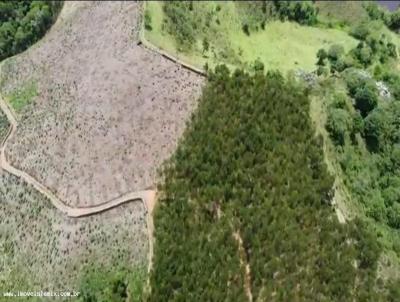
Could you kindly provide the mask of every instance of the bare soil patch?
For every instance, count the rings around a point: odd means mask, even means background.
[[[2,69],[2,93],[7,96],[24,83],[37,82],[38,96],[22,110],[17,131],[7,147],[6,156],[13,165],[33,176],[69,205],[79,207],[99,204],[132,191],[141,190],[154,186],[158,169],[163,161],[171,155],[199,96],[203,79],[198,75],[185,69],[137,44],[141,13],[141,3],[127,2],[66,2],[56,24],[40,42],[26,52],[6,62]]]

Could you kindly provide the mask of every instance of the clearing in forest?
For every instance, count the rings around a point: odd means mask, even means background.
[[[57,22],[42,40],[24,53],[8,60],[2,65],[1,92],[14,107],[19,117],[19,125],[15,134],[8,142],[6,153],[8,161],[17,168],[31,175],[69,205],[75,207],[90,206],[102,203],[132,191],[142,190],[154,186],[157,170],[165,159],[173,152],[187,120],[195,106],[195,101],[199,94],[202,81],[201,77],[137,44],[141,13],[141,3],[89,2],[66,2]]]
[[[263,63],[267,69],[278,69],[285,72],[289,70],[300,69],[310,71],[315,69],[317,51],[321,48],[328,48],[333,44],[340,44],[347,50],[352,49],[358,42],[343,30],[299,25],[298,23],[290,22],[271,21],[258,23],[256,14],[247,12],[244,3],[210,1],[194,2],[192,11],[194,15],[189,18],[191,22],[182,34],[182,40],[190,36],[190,24],[194,24],[194,41],[189,49],[183,49],[169,31],[165,21],[166,16],[162,1],[152,1],[146,2],[145,17],[145,36],[148,41],[171,54],[201,69],[207,62],[209,66],[214,66],[220,62],[229,65],[246,67],[246,62],[253,62],[258,59]],[[177,22],[181,24],[180,15],[176,13]],[[249,29],[247,33],[244,29],[246,25]]]

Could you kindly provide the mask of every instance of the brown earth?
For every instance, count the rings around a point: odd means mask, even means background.
[[[86,275],[86,271],[102,269],[101,274],[105,272],[118,273],[122,268],[127,269],[134,275],[141,271],[145,273],[152,247],[148,243],[148,233],[146,225],[147,210],[143,204],[139,202],[126,203],[102,213],[77,219],[63,215],[40,193],[33,187],[26,184],[22,179],[0,170],[0,253],[1,257],[0,266],[0,291],[15,291],[23,289],[28,289],[33,291],[48,290],[79,290],[82,278]],[[46,301],[58,301],[51,299]]]
[[[66,2],[58,20],[44,39],[24,53],[12,59],[2,67],[2,92],[6,95],[18,88],[21,83],[36,81],[38,85],[38,95],[32,104],[23,109],[15,135],[8,141],[6,155],[12,165],[31,175],[69,205],[75,207],[91,206],[100,204],[129,192],[143,190],[154,186],[158,168],[173,152],[199,96],[203,78],[144,48],[137,45],[142,3],[128,2]]]

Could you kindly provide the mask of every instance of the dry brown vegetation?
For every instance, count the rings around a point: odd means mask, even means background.
[[[146,210],[141,202],[130,203],[97,215],[78,219],[70,218],[60,215],[58,211],[34,189],[12,175],[0,171],[0,211],[1,215],[0,224],[0,245],[2,260],[0,289],[5,291],[16,290],[58,290],[62,289],[79,290],[79,282],[85,270],[95,263],[110,270],[115,269],[116,264],[133,268],[146,266],[148,249],[146,225]]]
[[[187,120],[195,106],[195,100],[200,92],[202,80],[199,76],[186,70],[137,44],[141,10],[141,3],[89,2],[67,2],[57,22],[44,39],[24,53],[6,62],[2,69],[2,94],[9,95],[26,83],[37,82],[38,96],[20,112],[20,122],[16,134],[11,141],[6,152],[11,163],[33,176],[71,206],[85,206],[99,204],[128,192],[154,187],[157,170],[161,164],[173,152]]]
[[[3,62],[0,75],[0,91],[13,105],[19,120],[16,132],[7,142],[6,155],[11,164],[32,176],[70,206],[81,207],[97,205],[129,192],[141,190],[154,186],[158,169],[164,160],[171,155],[200,94],[202,78],[138,44],[141,12],[141,3],[125,2],[66,2],[56,23],[44,38],[25,52]],[[124,270],[128,279],[147,268],[149,255],[147,210],[142,202],[131,202],[99,214],[78,219],[65,217],[43,195],[19,178],[0,170],[0,238],[1,265],[0,289],[5,291],[26,290],[79,290],[92,271],[101,268],[103,273],[117,274]],[[9,122],[0,114],[0,137],[6,133]],[[96,282],[95,288],[100,290],[104,284]],[[18,100],[14,105],[11,99],[16,96]]]

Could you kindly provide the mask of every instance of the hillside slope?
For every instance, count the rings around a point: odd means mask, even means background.
[[[186,3],[151,1],[146,3],[145,14],[145,38],[155,45],[201,69],[206,62],[210,67],[220,63],[230,65],[246,67],[248,63],[253,62],[258,59],[269,69],[278,69],[284,72],[293,69],[303,69],[311,72],[315,67],[315,56],[318,50],[323,47],[328,47],[332,44],[340,44],[347,50],[355,46],[356,41],[345,32],[337,29],[327,29],[302,25],[292,22],[279,22],[262,12],[261,4],[252,6],[252,2],[246,3],[223,2],[213,1]],[[175,24],[175,29],[169,29],[168,22]],[[171,17],[166,12],[166,6],[171,8]],[[248,31],[243,30],[247,25]]]

